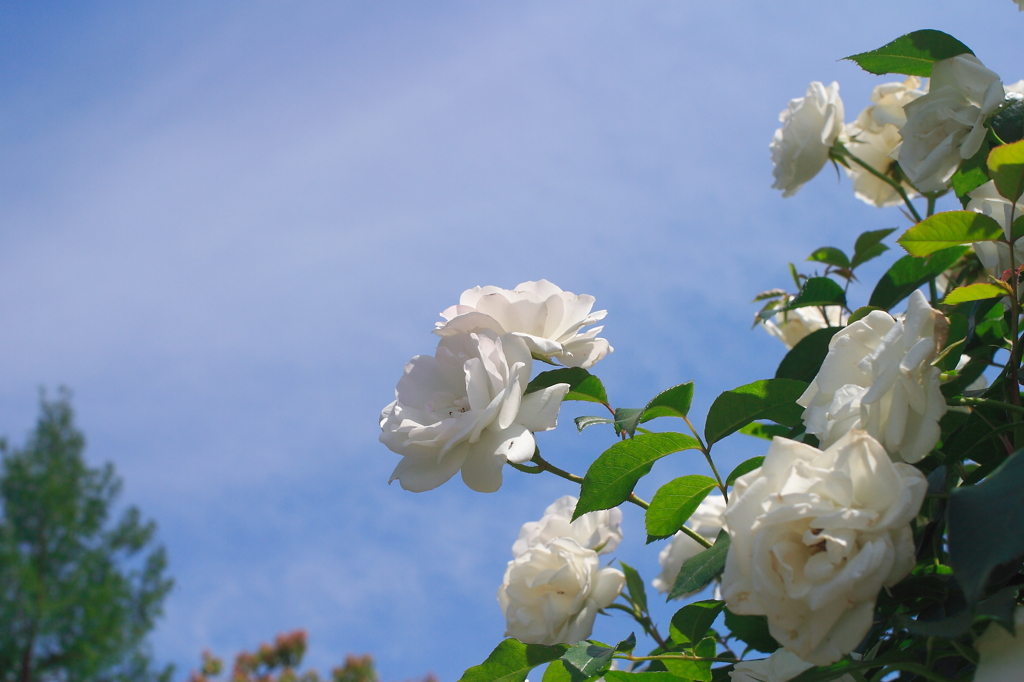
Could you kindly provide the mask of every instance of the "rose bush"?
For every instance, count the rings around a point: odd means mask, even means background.
[[[779,117],[782,127],[777,129],[770,145],[775,181],[773,188],[783,190],[783,197],[792,196],[821,170],[828,159],[830,150],[843,128],[843,103],[839,95],[839,85],[834,82],[827,87],[816,81],[810,84],[804,97],[791,100],[787,109],[780,113]]]
[[[875,598],[882,587],[894,585],[915,566],[915,549],[910,524],[921,505],[928,485],[923,475],[911,465],[892,462],[879,442],[866,432],[855,429],[824,451],[785,438],[775,437],[761,467],[737,479],[724,517],[731,541],[722,581],[722,596],[735,614],[767,616],[770,633],[781,645],[804,660],[817,665],[832,663],[853,650],[867,633],[873,618]]]
[[[513,637],[524,643],[539,644],[575,643],[590,636],[598,611],[609,606],[620,593],[625,583],[623,572],[609,567],[600,568],[597,551],[583,547],[570,537],[557,537],[543,544],[533,545],[508,564],[502,585],[498,591],[498,600],[507,622],[506,636]]]
[[[564,291],[546,280],[523,282],[511,291],[492,286],[478,287],[464,291],[458,304],[447,309],[440,314],[446,321],[436,323],[436,333],[443,336],[486,329],[501,334],[509,333],[523,338],[532,353],[561,363],[567,366],[589,368],[613,350],[608,341],[596,336],[604,328],[596,327],[586,331],[581,330],[604,318],[608,311],[591,312],[596,299],[588,295],[578,295]]]
[[[419,492],[436,488],[461,470],[463,480],[471,489],[481,492],[493,492],[501,486],[504,462],[527,462],[534,456],[535,447],[534,432],[556,427],[560,403],[570,386],[558,384],[524,396],[532,366],[532,359],[526,343],[520,337],[485,330],[477,333],[464,333],[441,338],[434,356],[416,356],[408,363],[396,389],[396,400],[383,409],[380,420],[382,443],[403,457],[390,477],[407,490]]]
[[[806,408],[802,417],[808,432],[818,437],[823,448],[833,444],[854,428],[865,429],[884,444],[891,455],[908,462],[917,462],[930,452],[940,437],[939,421],[948,409],[939,386],[940,370],[930,364],[946,341],[946,320],[933,310],[923,295],[916,290],[909,299],[906,315],[900,321],[881,311],[873,311],[836,334],[830,342],[828,354],[814,380],[797,402]]]

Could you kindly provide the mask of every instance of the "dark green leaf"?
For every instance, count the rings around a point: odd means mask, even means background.
[[[958,198],[963,197],[969,192],[986,183],[989,179],[986,166],[990,147],[986,140],[975,155],[961,163],[960,167],[951,178],[951,184]]]
[[[726,609],[725,614],[725,623],[731,634],[746,644],[748,648],[764,653],[770,654],[780,648],[778,642],[770,635],[766,616],[737,615]]]
[[[675,479],[659,488],[646,511],[646,528],[648,535],[648,542],[670,536],[677,532],[690,517],[709,492],[718,486],[715,480],[705,476],[690,475]]]
[[[783,426],[771,424],[764,424],[756,422],[751,422],[737,431],[740,433],[768,440],[772,440],[776,436],[782,436],[786,437],[790,432],[790,428]]]
[[[637,571],[630,566],[620,560],[619,562],[626,577],[626,584],[629,595],[633,602],[640,606],[641,610],[645,612],[648,610],[647,601],[644,582]]]
[[[803,307],[835,305],[846,305],[845,293],[840,285],[828,277],[812,277],[807,279],[800,291],[786,306],[761,313],[761,318],[766,319],[778,313]]]
[[[684,562],[672,588],[669,593],[667,600],[671,600],[703,589],[724,569],[730,538],[726,531],[722,531],[713,546]]]
[[[935,252],[926,258],[905,256],[896,261],[879,281],[871,295],[869,305],[888,311],[929,280],[941,274],[955,263],[971,247],[959,246]]]
[[[854,255],[851,261],[851,268],[855,268],[869,261],[887,251],[888,247],[880,242],[890,234],[895,231],[895,228],[884,229],[864,232],[857,239],[855,243]]]
[[[699,682],[711,682],[712,678],[711,667],[711,661],[695,661],[675,659],[664,659],[662,662],[671,673],[684,679]],[[717,652],[717,645],[714,637],[708,637],[701,641],[694,649],[694,655],[704,658],[710,658],[715,656]]]
[[[568,647],[562,644],[551,646],[532,644],[524,644],[515,639],[509,638],[500,643],[482,664],[468,669],[460,679],[460,682],[524,682],[529,672],[538,665],[557,660],[567,651]]]
[[[566,383],[570,385],[570,390],[564,399],[569,400],[586,401],[607,404],[608,400],[604,387],[600,380],[583,368],[561,368],[540,373],[529,383],[525,392],[528,394],[559,383]]]
[[[606,669],[616,651],[627,652],[632,651],[636,643],[635,635],[631,633],[629,637],[614,647],[610,647],[599,643],[583,641],[573,646],[563,655],[562,660],[570,675],[573,682],[579,682],[598,675]]]
[[[813,261],[820,262],[837,267],[846,269],[850,269],[850,261],[844,252],[837,248],[831,247],[821,247],[813,252],[808,258],[809,261]]]
[[[762,465],[765,458],[762,456],[757,456],[743,462],[734,469],[729,475],[726,481],[726,485],[729,486],[733,485],[737,478],[758,468]]]
[[[691,381],[673,387],[660,393],[651,400],[644,409],[639,423],[644,423],[658,417],[676,417],[683,418],[687,416],[691,403],[694,389],[693,382]]]
[[[915,634],[931,637],[955,638],[967,633],[976,622],[993,619],[1008,625],[1014,621],[1014,613],[1016,605],[1017,587],[1011,586],[1000,591],[983,601],[978,603],[975,609],[969,609],[953,616],[937,620],[911,619],[905,614],[898,614],[895,619],[895,624]]]
[[[958,40],[947,34],[937,30],[925,29],[907,34],[875,50],[850,56],[845,59],[855,61],[864,70],[877,75],[893,73],[926,77],[930,76],[933,63],[962,54],[974,54],[969,48]]]
[[[1024,192],[1024,141],[998,146],[991,150],[988,159],[988,165],[989,171],[1001,196],[1015,203]]]
[[[970,243],[1000,239],[1004,236],[1003,229],[996,220],[986,215],[972,211],[949,211],[930,216],[906,231],[897,241],[911,255],[920,257],[927,256],[944,249]]]
[[[689,449],[699,449],[700,445],[696,439],[685,434],[668,432],[663,433],[640,434],[634,438],[616,443],[598,457],[589,468],[581,486],[580,498],[573,516],[573,520],[590,511],[613,508],[628,498],[638,480],[649,472],[654,462],[667,455]]]
[[[614,423],[616,431],[619,435],[624,432],[631,437],[634,436],[642,414],[644,410],[636,408],[616,408],[614,413],[615,417]]]
[[[705,426],[705,437],[708,445],[718,441],[755,420],[766,419],[788,426],[794,426],[800,422],[803,408],[794,402],[807,389],[807,383],[790,379],[772,379],[758,381],[723,393],[716,398],[709,411]]]
[[[982,482],[974,486],[961,487],[954,490],[948,501],[947,516],[950,564],[968,602],[973,604],[980,598],[993,571],[1001,565],[1020,560],[1024,553],[1024,450],[1018,450]]]
[[[574,422],[579,432],[582,432],[586,428],[593,425],[602,424],[610,424],[614,423],[614,420],[606,417],[592,416],[582,416],[575,418]]]
[[[991,130],[1005,143],[1011,143],[1019,141],[1024,137],[1024,100],[1016,99],[1006,101],[1006,106],[997,112],[991,121]]]
[[[775,378],[792,379],[808,383],[814,380],[828,352],[831,339],[842,328],[836,327],[816,330],[799,341],[786,355],[781,362],[775,374]]]
[[[725,602],[718,600],[703,600],[685,606],[678,610],[671,619],[670,628],[670,635],[674,643],[688,647],[693,647],[704,639],[715,620],[725,607]]]

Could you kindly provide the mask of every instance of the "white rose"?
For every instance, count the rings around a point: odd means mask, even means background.
[[[1024,666],[1024,639],[1011,634],[994,621],[976,641],[976,647],[979,654],[979,662],[973,678],[975,682],[1005,682],[1018,679]],[[1024,626],[1024,607],[1018,607],[1015,612],[1015,629],[1019,636]]]
[[[503,582],[497,593],[498,600],[507,621],[506,636],[513,637],[525,643],[551,645],[559,643],[574,644],[590,636],[598,610],[609,606],[617,597],[625,584],[625,574],[611,567],[600,568],[598,555],[595,551],[582,547],[572,538],[556,538],[542,545],[535,545],[508,563]]]
[[[671,590],[684,562],[706,549],[682,531],[678,531],[672,538],[669,544],[659,552],[659,563],[662,569],[660,574],[652,580],[652,584],[660,593],[666,593]],[[685,525],[708,540],[713,541],[721,530],[723,522],[722,515],[726,507],[724,499],[721,495],[710,495],[702,501]],[[681,595],[681,598],[689,595]]]
[[[803,420],[808,432],[814,434],[824,447],[828,447],[853,428],[863,428],[883,443],[892,456],[907,462],[917,462],[928,454],[940,437],[939,421],[948,409],[939,387],[940,370],[930,364],[945,341],[946,320],[932,308],[919,290],[910,295],[906,315],[899,321],[883,311],[874,311],[836,334],[831,340],[828,353],[817,375],[797,402],[804,407]]]
[[[880,85],[874,89],[871,98],[873,104],[864,109],[855,121],[845,126],[842,137],[844,144],[849,152],[880,173],[888,174],[894,161],[891,154],[901,141],[899,130],[906,122],[903,106],[925,94],[920,88],[920,79],[911,75],[902,83],[893,82]],[[843,170],[853,181],[855,196],[865,202],[880,207],[898,205],[903,198],[891,185],[878,178],[851,159]],[[905,184],[904,189],[910,197],[915,194],[913,188]]]
[[[513,557],[517,557],[533,546],[543,544],[557,537],[567,537],[573,539],[584,548],[591,549],[599,554],[612,553],[622,539],[621,523],[622,513],[619,508],[589,512],[574,521],[570,521],[578,500],[574,496],[566,495],[549,505],[540,521],[524,523],[518,537],[512,548]]]
[[[835,81],[827,87],[819,82],[812,82],[809,86],[805,97],[793,99],[779,117],[782,127],[776,130],[770,145],[775,181],[772,188],[783,190],[783,197],[793,196],[802,185],[812,179],[822,168],[828,159],[830,150],[842,130],[844,113],[838,85]]]
[[[978,151],[986,134],[985,117],[1004,102],[1004,91],[998,75],[988,69],[973,55],[964,54],[934,63],[928,93],[907,104],[905,108],[907,123],[899,130],[904,142],[893,152],[905,173],[917,189],[924,192],[939,191],[945,189],[962,160],[970,158]]]
[[[784,649],[779,649],[766,659],[742,661],[736,663],[730,675],[732,682],[788,682],[814,665],[803,660],[794,654]],[[836,682],[855,682],[851,675],[844,675],[836,679]]]
[[[533,354],[556,360],[566,366],[589,368],[613,350],[606,339],[596,337],[604,327],[596,327],[584,332],[580,330],[604,318],[608,311],[590,312],[595,302],[594,297],[566,292],[546,280],[520,283],[513,291],[492,286],[478,287],[464,291],[460,298],[460,303],[440,313],[445,320],[436,324],[435,334],[444,335],[488,329],[500,334],[510,333],[523,338]]]
[[[992,218],[1001,225],[1007,238],[1010,238],[1010,216],[1012,208],[1014,218],[1024,215],[1024,201],[1018,201],[1015,206],[999,194],[992,180],[968,193],[970,200],[966,208],[973,211],[984,214]],[[997,277],[1001,277],[1003,272],[1011,268],[1009,244],[987,241],[974,243],[974,249],[981,263]],[[1018,240],[1014,246],[1014,265],[1019,268],[1024,262],[1024,240]]]
[[[846,325],[846,317],[841,306],[826,306],[825,310],[828,316],[827,322],[820,307],[804,307],[778,313],[762,323],[767,332],[782,341],[788,349],[792,349],[800,341],[813,332],[828,327],[842,327]]]
[[[461,470],[463,481],[472,489],[481,492],[493,492],[501,486],[502,468],[506,461],[521,463],[532,459],[535,451],[534,432],[555,428],[562,398],[568,390],[568,384],[558,384],[524,396],[532,367],[532,358],[525,342],[515,336],[482,331],[443,337],[434,356],[415,356],[407,365],[396,389],[396,400],[382,410],[380,442],[403,457],[395,469],[389,481],[399,480],[404,489],[419,492],[436,488]]]
[[[807,662],[822,666],[836,661],[856,647],[871,628],[877,592],[884,586],[894,585],[914,567],[915,550],[910,523],[917,514],[927,489],[927,480],[911,465],[892,462],[879,442],[862,430],[854,430],[825,451],[779,437],[774,438],[762,467],[738,478],[724,518],[731,540],[722,581],[722,592],[730,610],[740,615],[766,615],[771,635],[784,647]]]

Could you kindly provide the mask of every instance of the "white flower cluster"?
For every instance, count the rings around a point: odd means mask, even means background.
[[[903,200],[895,186],[877,175],[892,177],[892,164],[897,161],[907,181],[901,184],[908,197],[920,192],[944,191],[961,162],[977,153],[985,137],[987,118],[1009,99],[1019,99],[1018,84],[1004,87],[998,75],[985,67],[973,54],[963,54],[933,63],[928,87],[922,88],[919,78],[911,76],[902,83],[886,83],[875,88],[871,97],[872,104],[863,110],[854,122],[843,125],[844,109],[837,82],[826,87],[820,82],[811,82],[805,97],[792,100],[780,117],[783,126],[776,131],[770,146],[774,170],[774,188],[783,190],[783,197],[791,196],[822,169],[837,145],[847,150],[845,173],[852,179],[856,197],[875,206],[894,206]]]
[[[561,403],[570,385],[558,384],[526,394],[535,356],[560,360],[567,365],[588,367],[612,350],[606,339],[595,338],[600,329],[580,330],[605,316],[605,311],[590,313],[595,299],[566,292],[545,280],[524,283],[509,291],[491,286],[464,291],[459,304],[441,313],[447,321],[437,325],[436,333],[441,336],[434,356],[418,355],[408,362],[395,391],[396,400],[384,408],[380,416],[381,442],[403,457],[390,477],[407,490],[419,492],[437,488],[461,470],[463,481],[476,492],[493,492],[501,486],[505,462],[524,463],[533,457],[535,450],[534,432],[554,429]]]
[[[570,523],[578,499],[565,495],[549,506],[541,520],[524,524],[512,550],[514,559],[509,562],[497,598],[507,622],[506,636],[513,637],[525,643],[551,645],[561,643],[574,644],[590,636],[597,613],[615,600],[625,585],[625,575],[611,567],[600,567],[599,555],[614,551],[622,537],[620,527],[622,515],[619,509],[591,512]]]

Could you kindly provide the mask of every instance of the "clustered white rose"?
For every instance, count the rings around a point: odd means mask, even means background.
[[[590,312],[596,300],[591,295],[578,295],[564,291],[546,280],[520,283],[513,291],[492,286],[478,287],[464,291],[458,304],[440,313],[445,321],[436,323],[436,333],[442,336],[485,329],[501,334],[509,333],[523,338],[533,354],[557,361],[567,366],[589,368],[613,350],[608,341],[596,336],[604,327],[595,327],[587,331],[581,329],[605,318],[607,311]]]
[[[883,84],[875,87],[870,98],[873,104],[864,109],[854,122],[845,125],[841,139],[849,152],[879,173],[887,176],[895,160],[890,156],[902,140],[899,130],[907,122],[903,107],[924,94],[920,87],[920,79],[911,75],[902,83],[895,82]],[[877,177],[851,158],[844,170],[851,179],[856,197],[867,203],[880,207],[893,206],[901,203],[902,198],[892,185]],[[913,188],[904,183],[904,189],[909,197],[915,194]]]
[[[396,388],[396,400],[383,409],[380,420],[381,442],[402,457],[389,480],[398,480],[405,490],[420,492],[436,488],[461,470],[463,480],[472,490],[491,493],[502,485],[502,468],[507,461],[522,463],[531,459],[535,451],[534,432],[555,428],[561,402],[570,386],[560,383],[524,396],[532,368],[532,358],[526,343],[520,337],[485,330],[442,337],[433,356],[416,356],[406,364],[404,374]]]
[[[815,331],[829,327],[845,327],[847,318],[841,306],[825,306],[826,318],[820,307],[804,307],[778,313],[762,323],[767,332],[784,343],[788,349],[791,349],[804,338]]]
[[[873,311],[836,334],[831,340],[828,353],[817,375],[797,402],[804,407],[803,420],[807,430],[818,438],[822,447],[828,447],[854,428],[864,429],[880,441],[892,456],[907,462],[917,462],[929,453],[940,437],[939,421],[948,409],[940,389],[940,370],[931,364],[945,341],[947,325],[944,317],[933,309],[919,290],[909,297],[906,315],[900,321],[883,311]]]
[[[572,517],[578,500],[569,494],[558,499],[547,507],[541,521],[524,523],[519,535],[512,548],[512,553],[515,558],[527,551],[530,547],[543,544],[557,537],[566,537],[574,539],[582,547],[593,550],[599,554],[606,554],[615,550],[622,538],[621,522],[623,514],[619,508],[589,512],[572,522]]]
[[[973,54],[964,54],[933,63],[928,93],[907,104],[905,110],[907,121],[900,131],[903,141],[893,153],[901,168],[916,188],[924,193],[945,189],[960,163],[978,152],[986,134],[985,118],[1005,101],[1005,93],[999,76],[984,66]]]
[[[704,550],[703,546],[682,531],[678,531],[672,538],[670,543],[659,553],[660,574],[652,580],[652,584],[660,593],[666,593],[671,590],[682,566],[686,561]],[[720,495],[710,495],[700,503],[685,525],[706,539],[713,541],[722,529],[723,521],[722,515],[726,506],[724,497]],[[690,595],[681,595],[681,598]]]
[[[730,674],[731,682],[788,682],[814,666],[785,649],[779,649],[765,659],[741,661],[736,663]],[[836,682],[855,682],[849,674],[836,678]]]
[[[621,539],[621,511],[616,509],[585,514],[575,521],[569,522],[577,501],[573,496],[564,496],[548,507],[541,521],[524,524],[513,548],[514,559],[509,562],[497,598],[507,622],[506,635],[531,644],[576,643],[590,636],[598,610],[609,606],[618,596],[625,584],[625,574],[612,567],[600,567],[599,553],[611,552]]]
[[[893,462],[878,441],[866,432],[857,428],[823,451],[802,443],[778,437],[773,440],[761,467],[737,479],[724,518],[731,540],[722,581],[722,592],[730,610],[739,615],[766,615],[771,635],[786,649],[814,665],[829,665],[854,649],[871,627],[876,596],[882,587],[896,584],[915,565],[915,551],[910,522],[917,514],[927,489],[927,480],[914,466]]]
[[[1019,200],[1015,205],[999,194],[992,180],[968,193],[970,200],[966,207],[969,210],[984,214],[996,220],[1003,229],[1007,240],[1011,235],[1011,214],[1014,219],[1024,214],[1024,200]],[[974,250],[982,264],[996,277],[1001,277],[1003,272],[1011,268],[1010,249],[1009,244],[993,241],[973,243]],[[1012,265],[1019,268],[1024,262],[1024,240],[1018,240],[1014,245],[1014,257]]]
[[[793,196],[802,185],[812,179],[822,168],[828,159],[831,148],[842,131],[844,118],[843,103],[839,95],[839,86],[835,81],[827,87],[816,81],[810,84],[804,97],[791,100],[787,109],[780,113],[779,117],[782,127],[776,130],[770,146],[775,181],[772,188],[783,190],[783,197]]]
[[[1024,607],[1018,607],[1015,611],[1015,634],[1011,634],[996,622],[990,623],[985,631],[976,641],[975,645],[979,655],[979,661],[973,678],[974,682],[1006,682],[1019,679],[1024,668],[1024,637],[1020,636],[1024,630]]]

